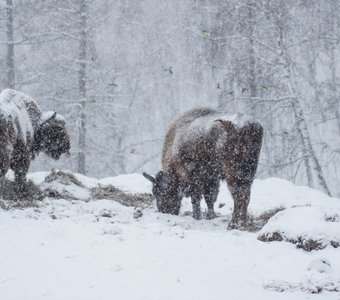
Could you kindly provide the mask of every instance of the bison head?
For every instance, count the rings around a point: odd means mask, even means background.
[[[41,123],[35,135],[35,141],[33,149],[35,153],[42,151],[49,156],[56,160],[58,160],[62,154],[69,154],[70,146],[70,139],[66,128],[66,124],[63,118],[55,113],[53,115]]]
[[[143,175],[145,178],[152,182],[153,186],[152,191],[156,199],[157,209],[158,207],[159,212],[172,214],[177,216],[179,213],[181,202],[181,197],[179,189],[178,184],[174,182],[162,171],[160,171],[154,177],[144,172]]]

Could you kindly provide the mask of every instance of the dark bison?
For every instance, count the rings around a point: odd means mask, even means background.
[[[207,218],[215,218],[214,205],[218,194],[220,181],[225,179],[234,201],[234,208],[231,221],[229,225],[230,228],[241,228],[246,226],[247,214],[247,208],[249,203],[251,186],[256,172],[263,136],[263,129],[258,123],[242,122],[235,117],[227,117],[215,110],[207,108],[198,108],[185,113],[176,120],[170,128],[165,139],[162,155],[162,170],[153,177],[146,173],[142,174],[153,183],[153,193],[156,198],[157,207],[160,212],[178,215],[180,208],[182,196],[191,197],[193,208],[193,217],[198,220],[201,216],[200,202],[203,195],[208,208]]]
[[[26,176],[31,161],[39,152],[43,152],[54,159],[58,160],[63,153],[68,154],[70,149],[70,141],[64,118],[54,112],[42,112],[37,103],[30,97],[20,92],[14,90],[6,89],[0,93],[0,178],[4,176],[10,168],[14,171],[15,177],[15,184],[17,192],[22,194],[25,188]]]

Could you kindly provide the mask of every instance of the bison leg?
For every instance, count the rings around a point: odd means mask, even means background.
[[[250,187],[246,186],[242,186],[240,187],[230,188],[231,192],[234,202],[234,208],[232,216],[232,219],[228,227],[230,229],[241,229],[246,227],[247,219],[247,210],[250,198]]]
[[[193,195],[192,194],[191,199],[193,210],[193,218],[197,220],[200,219],[201,219],[201,210],[200,206],[201,198],[199,195]]]
[[[21,147],[16,147],[14,153],[11,163],[11,168],[14,172],[15,176],[15,191],[18,197],[21,198],[25,196],[26,179],[26,175],[28,171],[30,163],[30,159],[29,152],[27,151],[23,151]]]
[[[4,177],[9,169],[10,167],[10,163],[11,157],[10,159],[10,154],[4,151],[1,151],[4,149],[0,149],[0,178]]]
[[[23,169],[19,167],[18,167],[14,169],[15,177],[15,191],[16,195],[18,198],[22,198],[25,197],[26,178],[27,169],[26,171]]]
[[[19,198],[21,198],[25,196],[26,178],[24,174],[15,174],[15,192]]]
[[[13,151],[13,147],[12,145],[6,136],[4,136],[0,135],[0,178],[4,177],[6,174],[10,167],[12,151]]]
[[[216,215],[214,211],[214,203],[216,202],[219,190],[219,184],[217,181],[217,184],[213,184],[209,186],[204,195],[205,201],[207,205],[208,209],[207,215],[207,219],[212,219],[216,217]]]

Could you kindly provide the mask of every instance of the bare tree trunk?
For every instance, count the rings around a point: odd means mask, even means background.
[[[297,96],[296,98],[292,98],[292,104],[296,121],[298,134],[303,148],[304,161],[307,173],[308,183],[311,186],[313,186],[312,169],[311,170],[310,158],[314,164],[314,170],[316,174],[319,183],[322,189],[331,197],[331,193],[325,180],[321,166],[316,156],[316,154],[311,143],[310,135],[308,131],[307,125],[301,105]]]
[[[248,50],[248,59],[249,63],[248,68],[248,81],[250,96],[250,112],[253,117],[256,113],[256,108],[254,103],[255,99],[253,98],[257,97],[256,74],[256,63],[254,47],[254,41],[255,19],[255,4],[254,0],[247,0],[248,12],[248,28],[247,33],[249,41]]]
[[[309,149],[311,149],[312,150],[310,154],[315,166],[314,168],[316,172],[319,183],[324,191],[325,192],[331,197],[332,195],[325,180],[321,166],[311,145],[309,145]],[[310,139],[308,139],[309,144],[310,143]]]
[[[336,49],[338,49],[339,43],[338,38],[335,43],[335,45],[333,41],[329,44],[330,58],[331,81],[331,86],[330,86],[332,98],[329,104],[332,109],[336,119],[336,122],[339,135],[340,135],[340,99],[338,94],[337,81],[337,60],[335,54]],[[330,7],[333,14],[330,20],[331,26],[331,31],[335,33],[339,31],[339,24],[334,16],[338,16],[339,12],[339,5],[335,2],[330,2]]]
[[[308,134],[307,129],[305,125],[305,121],[302,109],[299,106],[299,101],[296,97],[291,99],[291,101],[295,118],[296,122],[296,127],[299,139],[302,146],[303,161],[306,169],[307,180],[308,182],[308,186],[313,187],[314,187],[314,183],[312,173],[312,168],[311,168],[309,152],[307,151],[308,147],[307,146],[308,142],[306,136],[308,136]]]
[[[333,107],[338,129],[339,135],[340,133],[340,100],[337,93],[336,74],[336,63],[334,51],[334,50],[333,46],[330,50],[331,52],[331,65],[330,65],[332,77],[331,85],[332,97],[333,98],[330,105]]]
[[[286,52],[284,42],[284,31],[282,22],[278,18],[277,24],[279,31],[278,45],[279,47],[279,64],[282,68],[284,78],[286,82],[291,99],[291,104],[293,109],[294,115],[296,122],[296,128],[300,142],[302,146],[303,161],[306,169],[307,180],[310,187],[314,187],[312,172],[310,161],[309,153],[307,149],[307,141],[308,133],[303,112],[301,107],[297,96],[296,91],[293,85],[291,73],[291,65]]]
[[[80,24],[79,31],[80,35],[79,50],[79,61],[78,82],[79,94],[81,111],[80,114],[79,142],[78,163],[78,172],[84,174],[86,173],[86,111],[85,113],[86,105],[86,98],[87,94],[86,83],[86,73],[87,69],[86,59],[87,37],[87,0],[80,0]]]
[[[125,157],[123,147],[123,138],[121,135],[118,139],[117,152],[117,161],[119,169],[118,175],[119,174],[126,174],[127,172],[125,162]]]
[[[6,15],[7,19],[6,26],[7,44],[6,63],[6,87],[14,89],[15,87],[15,75],[14,54],[14,36],[13,15],[13,1],[11,0],[6,0]]]
[[[303,156],[308,181],[308,185],[312,187],[314,186],[310,158],[314,164],[314,170],[317,176],[317,178],[322,189],[331,197],[331,194],[324,177],[322,169],[317,158],[311,142],[311,140],[303,110],[299,97],[296,91],[295,83],[292,77],[292,65],[289,57],[286,52],[286,48],[284,44],[284,39],[283,26],[278,19],[279,36],[278,43],[280,51],[279,58],[279,64],[282,65],[284,78],[286,81],[289,92],[291,96],[291,102],[295,116],[298,135],[302,146]]]

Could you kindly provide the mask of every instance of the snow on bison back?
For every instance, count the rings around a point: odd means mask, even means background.
[[[30,96],[18,91],[9,89],[5,89],[0,94],[0,179],[4,176],[10,168],[14,171],[15,177],[15,185],[18,196],[23,196],[25,188],[26,176],[31,160],[40,152],[44,152],[55,160],[59,159],[62,154],[69,153],[70,145],[70,141],[66,126],[66,122],[62,116],[53,112],[42,112],[38,104]]]
[[[234,200],[234,209],[229,228],[245,228],[247,221],[247,208],[249,203],[251,186],[256,172],[263,136],[263,129],[261,124],[239,120],[237,116],[228,116],[215,110],[207,108],[198,108],[187,112],[181,116],[172,124],[165,138],[162,155],[162,170],[153,177],[146,173],[142,174],[152,182],[158,210],[163,213],[178,214],[183,196],[191,197],[193,208],[193,217],[199,220],[201,216],[200,202],[203,195],[208,208],[207,218],[215,217],[214,204],[218,195],[220,180],[225,180]]]

